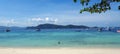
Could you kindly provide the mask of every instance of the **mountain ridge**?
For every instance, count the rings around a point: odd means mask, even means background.
[[[83,29],[90,28],[88,26],[80,25],[63,25],[51,24],[38,24],[40,25],[36,26],[27,27],[27,29],[70,29],[74,28],[79,29],[79,28]]]

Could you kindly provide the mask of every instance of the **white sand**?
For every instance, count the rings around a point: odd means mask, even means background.
[[[120,54],[120,48],[0,48],[0,54]]]

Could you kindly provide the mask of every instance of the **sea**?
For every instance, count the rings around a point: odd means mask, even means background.
[[[0,32],[0,47],[120,47],[120,33],[112,32],[107,32],[109,31],[105,32],[91,31],[79,31],[77,30],[76,32],[76,29],[41,29],[41,31],[29,30],[14,30],[12,31],[11,29],[11,32]]]

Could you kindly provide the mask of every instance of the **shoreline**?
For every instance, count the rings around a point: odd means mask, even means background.
[[[59,48],[16,48],[12,47],[14,48],[11,48],[7,47],[9,48],[5,47],[0,47],[0,54],[120,54],[119,50],[120,52],[120,48],[98,48],[100,47],[96,48],[97,47],[93,48],[95,47],[89,48],[85,47],[87,48],[61,48],[63,47]]]

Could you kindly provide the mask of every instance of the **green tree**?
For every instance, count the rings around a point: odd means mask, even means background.
[[[106,10],[111,10],[111,8],[110,4],[114,2],[115,2],[119,3],[120,1],[120,0],[99,0],[102,2],[96,3],[95,3],[91,6],[89,6],[89,3],[92,1],[90,0],[80,0],[80,4],[83,6],[88,6],[80,10],[80,13],[87,11],[87,12],[94,13],[100,13],[108,11]],[[73,0],[75,3],[79,1],[77,0]],[[120,6],[118,6],[118,10],[120,10]]]

